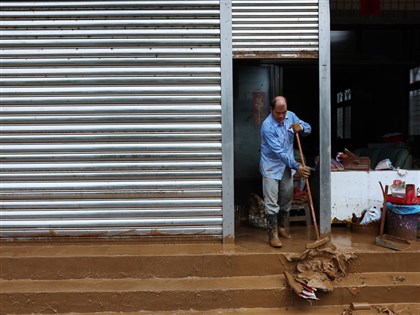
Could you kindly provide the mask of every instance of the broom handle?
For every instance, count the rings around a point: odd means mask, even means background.
[[[383,193],[383,199],[384,197],[383,205],[381,213],[380,232],[380,236],[382,237],[384,233],[385,220],[387,208],[386,206],[388,191],[388,185],[385,185],[385,189],[384,190],[381,182],[379,182]]]
[[[307,189],[310,206],[311,210],[312,218],[314,225],[316,234],[318,240],[320,237],[316,217],[313,203],[312,196],[311,192],[308,178],[305,178],[306,185]],[[295,133],[299,150],[300,156],[302,161],[302,165],[306,167],[305,163],[301,145],[300,140],[299,134],[297,133]]]

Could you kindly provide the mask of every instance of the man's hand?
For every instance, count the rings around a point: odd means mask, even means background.
[[[290,125],[289,129],[293,129],[294,133],[299,133],[297,132],[303,131],[303,126],[297,122],[293,123],[292,125]]]
[[[310,168],[307,166],[300,165],[300,166],[297,172],[299,173],[299,175],[305,178],[308,178],[310,175]]]

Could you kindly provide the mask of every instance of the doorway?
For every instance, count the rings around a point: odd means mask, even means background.
[[[253,192],[262,198],[262,184],[259,170],[260,150],[260,128],[263,121],[269,114],[269,104],[274,96],[283,95],[287,97],[289,110],[293,111],[302,119],[310,123],[313,130],[309,137],[301,138],[303,148],[308,165],[313,165],[315,157],[318,153],[319,134],[318,123],[319,111],[318,70],[316,64],[311,62],[305,63],[282,64],[274,62],[236,60],[234,64],[233,102],[234,108],[234,195],[236,208],[240,210],[235,214],[241,218],[236,218],[236,222],[246,220],[250,197]]]

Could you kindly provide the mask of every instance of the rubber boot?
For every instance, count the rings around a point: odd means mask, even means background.
[[[290,231],[290,223],[289,219],[290,213],[288,212],[280,211],[278,214],[278,232],[279,236],[285,238],[289,239],[291,238]]]
[[[270,246],[277,248],[278,248],[282,247],[282,243],[279,238],[278,234],[277,217],[276,215],[267,215],[267,230],[269,237],[269,242]]]

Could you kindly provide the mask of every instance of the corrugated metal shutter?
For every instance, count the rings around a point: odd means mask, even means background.
[[[233,58],[272,58],[281,59],[318,58],[318,0],[297,0],[293,1],[285,0],[263,0],[259,1],[241,0],[232,0],[233,46]]]
[[[220,39],[220,1],[174,1],[83,1],[23,2],[1,1],[2,68],[1,155],[2,237],[84,236],[109,237],[141,235],[152,236],[187,236],[222,237],[222,190]]]

